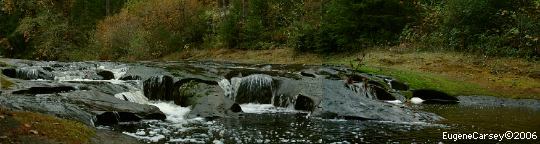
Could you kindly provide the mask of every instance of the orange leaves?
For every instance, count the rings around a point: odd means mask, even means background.
[[[100,57],[114,59],[123,57],[127,55],[133,56],[138,59],[143,59],[156,58],[173,51],[178,48],[189,42],[183,39],[191,36],[185,33],[190,30],[188,29],[198,17],[199,11],[203,8],[199,0],[148,0],[131,3],[118,14],[108,17],[104,20],[98,23],[95,35],[98,45],[100,45],[102,55],[109,55]]]

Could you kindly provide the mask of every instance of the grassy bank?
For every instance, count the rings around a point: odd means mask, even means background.
[[[417,51],[393,47],[391,48],[376,48],[379,50],[368,50],[362,61],[364,65],[358,69],[367,72],[392,76],[409,84],[413,89],[428,88],[441,90],[453,95],[486,95],[516,98],[529,98],[540,99],[540,79],[534,78],[533,73],[540,71],[540,63],[517,58],[497,58],[448,52],[418,52]],[[335,55],[325,56],[314,54],[306,54],[296,55],[292,49],[282,48],[281,49],[261,50],[251,50],[245,51],[241,50],[221,49],[192,49],[166,56],[161,60],[178,60],[182,59],[197,60],[207,60],[230,61],[248,63],[267,63],[290,64],[337,64],[349,66],[351,61],[361,57],[362,53],[341,54]]]
[[[57,118],[53,116],[30,112],[17,112],[5,110],[0,107],[0,143],[33,143],[37,142],[42,143],[89,143],[91,137],[95,135],[95,130],[81,123],[73,121]]]

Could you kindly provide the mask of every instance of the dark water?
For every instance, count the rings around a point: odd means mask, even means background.
[[[245,114],[239,118],[224,118],[211,121],[194,120],[186,123],[179,127],[175,127],[165,122],[159,122],[153,121],[142,124],[120,126],[117,130],[133,133],[143,130],[147,132],[159,129],[157,133],[166,136],[157,143],[275,143],[440,143],[539,143],[539,140],[510,140],[506,139],[500,140],[443,140],[443,132],[469,134],[475,132],[482,134],[503,134],[507,131],[518,132],[540,132],[540,111],[527,108],[505,107],[477,107],[453,105],[417,105],[413,108],[436,113],[447,119],[437,123],[399,123],[372,121],[340,120],[333,120],[310,118],[307,113],[281,113]]]

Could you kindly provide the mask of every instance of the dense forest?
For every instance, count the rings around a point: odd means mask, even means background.
[[[126,60],[157,59],[171,53],[189,49],[223,48],[253,50],[257,49],[292,48],[301,53],[313,53],[328,54],[360,51],[369,48],[401,45],[421,50],[466,52],[490,56],[505,56],[538,59],[540,55],[540,0],[349,0],[167,0],[0,0],[0,53],[5,57],[45,60],[79,60],[83,59]]]

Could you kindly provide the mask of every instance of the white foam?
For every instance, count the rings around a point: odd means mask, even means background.
[[[440,124],[424,122],[402,122],[386,121],[377,121],[375,122],[382,123],[392,124],[405,125],[411,125],[409,126],[415,125],[424,126],[435,127],[439,127],[444,128],[449,126],[443,125],[445,124]]]
[[[138,139],[142,139],[147,140],[153,142],[158,142],[160,140],[165,138],[165,136],[163,135],[147,136],[142,136],[138,135],[135,133],[124,132],[122,133],[133,137],[134,137]]]
[[[212,141],[214,142],[211,143],[216,144],[224,144],[223,140],[216,140],[218,139]]]
[[[402,101],[398,100],[394,100],[390,101],[386,101],[384,102],[394,104],[398,105],[404,103]]]
[[[250,103],[246,104],[242,104],[240,105],[244,113],[254,113],[258,114],[267,113],[295,113],[302,112],[292,109],[288,108],[276,107],[271,104],[259,104]]]
[[[120,67],[122,68],[110,69],[111,72],[113,72],[114,78],[118,80],[118,79],[124,75],[125,75],[128,70],[128,67]]]
[[[412,99],[411,97],[411,103],[416,104],[420,104],[424,102],[425,100],[422,99],[417,97],[413,97]]]
[[[230,80],[224,79],[222,79],[222,80],[218,82],[218,84],[223,90],[226,97],[232,99],[234,96],[233,95],[235,91],[234,90],[234,89],[229,81]]]
[[[187,122],[186,115],[190,112],[190,108],[188,107],[183,107],[176,105],[172,102],[154,102],[150,104],[153,105],[157,107],[167,116],[166,120],[174,124],[182,124]]]
[[[169,142],[180,143],[206,143],[205,141],[199,140],[192,138],[179,138],[175,139],[170,139]]]

